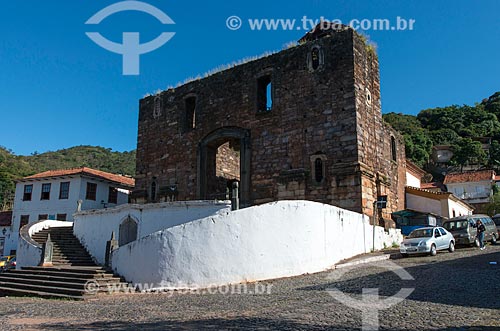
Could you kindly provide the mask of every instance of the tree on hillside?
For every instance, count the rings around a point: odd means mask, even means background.
[[[463,168],[463,166],[474,164],[480,165],[481,164],[485,164],[487,160],[487,156],[485,152],[482,147],[481,143],[473,140],[469,138],[462,138],[459,143],[453,146],[453,156],[451,162]]]

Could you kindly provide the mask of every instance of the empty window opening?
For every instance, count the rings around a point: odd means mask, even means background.
[[[152,181],[151,188],[151,201],[156,201],[157,193],[157,185],[155,181],[153,183]]]
[[[313,70],[316,70],[320,65],[320,58],[319,49],[317,48],[313,48],[311,52],[311,58],[312,66]]]
[[[394,137],[391,136],[391,153],[392,159],[393,161],[397,161],[396,141]]]
[[[185,99],[185,122],[184,129],[185,127],[185,132],[188,132],[194,129],[195,129],[196,125],[196,97],[192,96],[194,97],[189,97]]]
[[[273,102],[273,98],[272,81],[270,75],[266,75],[258,79],[258,85],[257,89],[258,89],[257,100],[258,112],[268,112],[272,110]]]
[[[315,168],[315,181],[319,183],[320,182],[322,181],[324,177],[323,168],[323,162],[321,158],[316,158],[314,166]]]

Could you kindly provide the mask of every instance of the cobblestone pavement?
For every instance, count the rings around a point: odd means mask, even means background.
[[[500,246],[490,246],[484,251],[472,248],[462,248],[453,253],[441,252],[435,257],[426,256],[392,260],[411,274],[416,280],[401,280],[394,272],[380,267],[380,261],[375,265],[363,265],[326,272],[259,283],[263,285],[270,285],[271,294],[222,294],[228,289],[220,289],[201,294],[171,293],[104,296],[94,300],[81,302],[30,298],[0,298],[1,330],[314,330],[361,330],[361,311],[342,305],[326,292],[326,288],[336,288],[356,299],[362,299],[361,288],[379,288],[380,296],[392,296],[403,287],[415,287],[414,291],[405,301],[380,312],[380,330],[500,330],[500,250]],[[248,290],[254,290],[254,286],[248,286]]]

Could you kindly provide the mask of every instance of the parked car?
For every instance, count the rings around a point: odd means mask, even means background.
[[[403,241],[400,246],[400,253],[404,258],[410,254],[430,254],[431,256],[435,256],[438,250],[447,250],[452,253],[455,249],[455,240],[452,234],[442,227],[426,227],[413,230]]]
[[[5,266],[2,267],[2,271],[3,271],[11,269],[15,269],[16,267],[16,257],[14,256],[11,260],[7,262]]]
[[[497,239],[499,239],[500,237],[500,214],[497,214],[493,216],[492,219],[494,222],[497,228]]]
[[[498,237],[498,232],[495,224],[489,216],[478,214],[476,215],[469,215],[456,217],[448,220],[443,223],[444,228],[453,234],[456,244],[467,245],[475,245],[479,248],[479,241],[477,238],[477,232],[476,225],[478,220],[481,220],[484,225],[486,230],[484,234],[484,242],[491,241],[492,244],[496,244]]]
[[[7,256],[4,256],[0,258],[0,269],[4,269],[12,259],[15,259],[15,255],[11,255]]]

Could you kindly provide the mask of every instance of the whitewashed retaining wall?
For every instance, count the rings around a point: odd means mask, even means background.
[[[105,255],[106,243],[111,237],[111,233],[114,232],[117,240],[119,237],[119,226],[128,216],[132,217],[138,224],[138,238],[141,238],[154,232],[191,221],[220,213],[228,213],[231,208],[230,203],[226,201],[222,202],[204,201],[184,201],[182,202],[170,202],[166,203],[138,205],[134,204],[123,205],[113,208],[85,211],[74,214],[74,233],[87,250],[99,264],[105,264]]]
[[[20,269],[23,267],[32,266],[36,266],[40,264],[42,255],[42,246],[31,239],[32,235],[38,232],[51,227],[71,227],[73,222],[59,221],[47,220],[43,220],[27,225],[27,234],[30,240],[26,240],[23,235],[20,236],[20,240],[18,242],[16,260],[16,269]]]
[[[113,251],[112,268],[127,280],[136,284],[152,283],[159,288],[192,288],[269,279],[322,271],[347,258],[370,251],[372,247],[373,229],[366,216],[332,206],[308,201],[281,201],[216,215],[156,232]],[[399,231],[392,231],[390,236],[386,236],[382,227],[376,227],[376,250],[400,242],[402,238]]]

